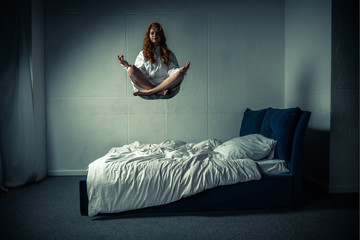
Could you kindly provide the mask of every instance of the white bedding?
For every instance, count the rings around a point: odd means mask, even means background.
[[[230,159],[218,152],[212,151],[222,143],[213,139],[209,139],[196,144],[177,141],[166,141],[159,144],[141,144],[137,142],[120,147],[113,148],[104,156],[96,160],[89,165],[87,181],[87,188],[89,201],[88,210],[89,216],[93,216],[99,213],[111,213],[154,206],[169,203],[211,188],[222,185],[226,185],[261,179],[261,174],[255,161],[248,158],[240,159]]]
[[[289,172],[289,170],[287,164],[285,160],[277,159],[263,159],[265,160],[256,161],[257,165],[258,164],[260,172],[263,174],[288,174]]]

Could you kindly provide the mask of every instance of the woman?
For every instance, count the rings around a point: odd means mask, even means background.
[[[148,28],[143,42],[143,46],[142,50],[137,57],[134,65],[131,65],[125,60],[123,55],[117,56],[122,66],[126,69],[131,80],[135,91],[132,95],[137,96],[143,96],[155,94],[165,96],[170,92],[174,95],[179,91],[179,87],[184,78],[184,76],[190,66],[189,60],[184,67],[179,68],[176,57],[168,48],[166,44],[166,38],[163,29],[159,23],[152,23]]]

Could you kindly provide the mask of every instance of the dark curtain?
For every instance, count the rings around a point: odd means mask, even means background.
[[[1,18],[0,27],[1,33],[0,52],[0,109],[1,113],[0,122],[0,189],[5,190],[9,187],[17,187],[29,182],[35,182],[40,180],[46,176],[46,162],[39,160],[40,156],[38,151],[40,142],[37,137],[34,110],[33,82],[31,58],[31,1],[21,0],[13,0],[0,3]]]

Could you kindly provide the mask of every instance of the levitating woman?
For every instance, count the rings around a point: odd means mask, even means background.
[[[143,46],[142,50],[137,57],[134,65],[131,65],[125,60],[123,55],[117,56],[122,66],[126,69],[131,80],[135,91],[132,95],[137,96],[145,96],[154,94],[164,96],[169,95],[174,96],[179,91],[180,85],[184,78],[184,75],[190,67],[190,63],[188,60],[184,67],[179,68],[176,56],[168,49],[163,29],[159,23],[152,23],[148,28],[143,42]]]

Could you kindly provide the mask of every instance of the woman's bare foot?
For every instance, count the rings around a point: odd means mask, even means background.
[[[188,70],[190,66],[190,62],[188,60],[186,64],[184,67],[180,68],[183,73],[184,73]]]
[[[167,95],[168,91],[168,89],[167,89],[163,91],[156,94],[159,95],[163,96]]]
[[[148,92],[150,91],[146,90],[138,90],[134,92],[133,95],[134,96],[145,96],[153,94]]]

